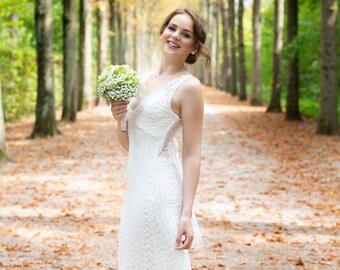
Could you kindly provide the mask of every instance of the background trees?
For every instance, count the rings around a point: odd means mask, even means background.
[[[281,76],[280,78],[281,72],[281,60],[282,56],[281,55],[283,39],[282,33],[283,33],[284,9],[284,0],[275,0],[275,16],[274,21],[275,19],[274,30],[273,55],[272,64],[273,62],[272,71],[271,97],[269,106],[267,110],[269,112],[282,112],[281,105]]]
[[[338,123],[336,109],[337,111],[337,83],[336,64],[337,66],[336,35],[337,1],[335,0],[328,0],[321,3],[322,7],[321,34],[321,62],[320,77],[321,81],[320,86],[321,90],[320,105],[320,117],[318,125],[318,132],[324,134],[336,134],[338,130]]]
[[[286,120],[301,120],[299,105],[299,48],[295,46],[297,38],[298,30],[298,0],[288,0],[287,9],[288,13],[287,32],[287,39],[288,47],[291,47],[289,54],[290,54],[289,59],[287,86],[287,92],[286,115]]]
[[[253,29],[253,62],[252,74],[253,72],[252,79],[252,88],[251,105],[262,105],[262,94],[261,75],[262,77],[261,70],[261,25],[260,4],[260,0],[254,0],[253,5],[252,25]]]
[[[6,153],[5,142],[5,129],[3,113],[2,98],[1,81],[0,79],[0,161],[4,159],[6,159],[7,155]]]
[[[269,103],[268,111],[279,111],[282,106],[287,120],[300,120],[302,115],[320,119],[317,130],[321,133],[337,133],[340,112],[339,105],[339,81],[335,78],[340,76],[339,59],[334,56],[340,52],[335,37],[340,34],[339,20],[337,20],[337,1],[321,1],[315,0],[299,2],[295,0],[254,1],[230,0],[204,0],[170,1],[147,1],[95,0],[91,1],[77,0],[51,1],[49,12],[53,12],[53,20],[48,22],[54,30],[45,30],[48,36],[48,40],[41,40],[40,34],[35,35],[34,7],[43,3],[27,0],[0,1],[0,64],[3,95],[4,122],[14,121],[24,116],[32,115],[37,107],[36,123],[41,123],[42,115],[48,107],[50,122],[39,125],[46,130],[55,130],[54,107],[63,111],[63,119],[75,120],[76,110],[92,106],[96,88],[96,77],[106,65],[128,63],[142,73],[153,69],[157,66],[159,53],[158,40],[158,28],[165,16],[176,6],[190,6],[204,18],[208,32],[207,44],[211,47],[213,61],[212,72],[205,72],[201,60],[193,70],[203,82],[235,94],[239,88],[239,99],[251,96],[249,103],[256,105],[262,102]],[[326,26],[325,20],[330,20],[333,24]],[[238,35],[233,34],[236,25]],[[284,4],[287,8],[283,14]],[[71,118],[70,107],[73,111]]]
[[[77,65],[76,58],[77,54],[76,47],[77,43],[76,36],[76,22],[77,18],[76,5],[76,0],[63,0],[63,60],[64,58],[63,65],[63,105],[62,120],[76,121],[76,113],[78,108],[77,104],[78,98],[76,85],[77,73]]]
[[[53,60],[52,37],[52,22],[53,18],[52,13],[52,0],[36,0],[35,5],[35,16],[36,36],[37,46],[36,44],[37,54],[38,78],[38,83],[35,122],[32,134],[31,133],[31,138],[49,136],[54,136],[57,132],[55,117],[54,102],[54,79]]]

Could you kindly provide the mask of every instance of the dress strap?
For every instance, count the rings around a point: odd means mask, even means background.
[[[170,108],[171,110],[171,101],[174,94],[179,88],[182,84],[183,83],[190,78],[193,78],[199,81],[195,76],[191,75],[184,75],[179,77],[175,80],[173,82],[170,86],[168,90],[167,88],[166,95],[166,101]]]

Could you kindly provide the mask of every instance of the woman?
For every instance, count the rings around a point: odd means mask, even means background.
[[[188,251],[192,245],[194,236],[196,240],[200,235],[193,209],[194,198],[198,182],[200,170],[202,128],[203,112],[203,101],[200,82],[185,67],[185,63],[194,64],[200,55],[206,57],[206,64],[209,65],[210,59],[205,46],[206,33],[201,20],[193,11],[186,9],[177,9],[166,18],[160,30],[160,45],[162,52],[162,56],[159,68],[157,72],[149,76],[143,81],[144,87],[142,97],[131,102],[113,102],[111,107],[112,113],[117,122],[117,133],[119,141],[123,147],[129,151],[128,178],[128,186],[121,216],[119,235],[119,251],[118,266],[119,270],[184,270],[191,269]],[[177,131],[182,125],[182,167],[179,156],[177,142],[174,137]],[[121,120],[127,115],[128,132],[122,132],[121,127]]]

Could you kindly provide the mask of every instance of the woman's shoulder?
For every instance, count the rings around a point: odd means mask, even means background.
[[[201,89],[201,83],[199,79],[197,77],[190,73],[189,73],[186,75],[187,77],[184,81],[181,86],[182,89],[188,91],[196,91]]]

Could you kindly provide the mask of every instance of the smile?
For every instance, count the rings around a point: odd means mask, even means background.
[[[176,43],[172,41],[167,41],[168,46],[172,48],[180,48],[180,46]]]

